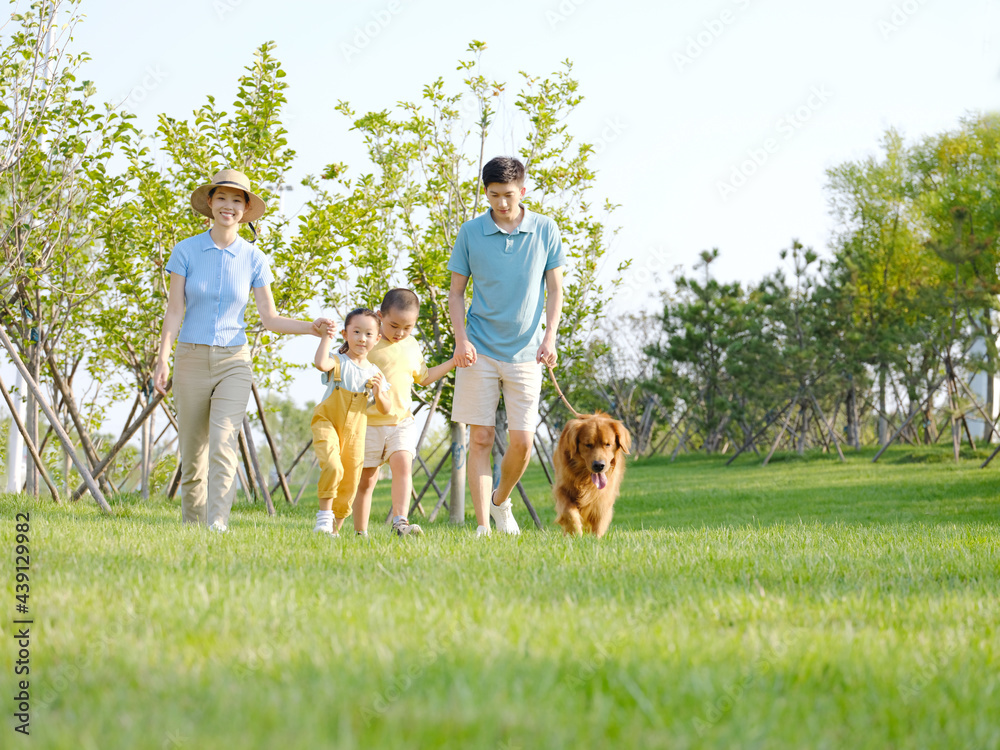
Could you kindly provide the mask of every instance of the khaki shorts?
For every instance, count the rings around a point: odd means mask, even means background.
[[[496,413],[502,390],[508,422],[508,430],[535,432],[538,421],[538,408],[542,377],[541,364],[534,361],[523,363],[512,363],[494,360],[479,353],[476,363],[468,367],[456,369],[452,416],[452,421],[475,425],[491,427],[495,425]]]
[[[412,415],[396,425],[368,425],[366,429],[364,467],[369,468],[378,467],[387,461],[392,454],[398,451],[406,451],[410,453],[411,457],[415,456],[418,433]]]

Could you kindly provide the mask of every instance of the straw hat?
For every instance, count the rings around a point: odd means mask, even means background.
[[[193,191],[191,198],[191,205],[198,212],[210,218],[214,218],[208,204],[209,192],[215,187],[227,187],[241,190],[248,194],[249,202],[245,209],[240,223],[246,223],[255,221],[262,217],[266,209],[266,205],[262,199],[251,191],[249,179],[241,172],[230,169],[226,169],[217,173],[210,184],[200,186]]]

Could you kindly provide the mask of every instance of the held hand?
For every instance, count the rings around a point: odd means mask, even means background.
[[[551,368],[555,367],[557,360],[555,341],[545,337],[536,354],[536,362],[542,363]]]
[[[312,334],[319,337],[328,336],[332,336],[336,329],[334,321],[328,318],[318,318],[312,322]]]
[[[476,348],[472,342],[467,339],[457,343],[454,355],[454,363],[456,367],[461,368],[470,366],[476,362],[477,358]]]
[[[373,394],[378,394],[383,390],[385,382],[385,378],[382,372],[376,372],[370,380],[370,386],[372,389]]]
[[[153,384],[156,391],[162,395],[166,395],[166,387],[169,374],[169,364],[162,360],[158,360],[153,376]]]

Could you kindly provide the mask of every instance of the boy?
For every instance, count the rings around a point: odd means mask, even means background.
[[[419,313],[419,298],[410,289],[396,288],[386,294],[378,311],[381,338],[368,355],[370,361],[384,373],[389,383],[390,411],[383,415],[372,407],[368,412],[364,464],[353,508],[356,533],[366,536],[373,491],[378,479],[379,466],[388,461],[392,474],[392,529],[398,536],[419,535],[423,532],[418,525],[409,523],[405,515],[412,491],[412,462],[415,455],[418,435],[410,408],[411,384],[430,385],[454,369],[454,359],[428,369],[418,345],[411,335]]]
[[[468,480],[478,524],[477,537],[490,534],[489,517],[502,533],[519,534],[509,495],[527,468],[536,425],[543,364],[553,367],[557,360],[555,339],[562,305],[562,269],[565,263],[558,227],[552,219],[528,211],[520,202],[526,192],[524,165],[515,158],[495,157],[483,167],[482,180],[490,210],[462,224],[447,268],[452,272],[448,306],[454,330],[456,377],[452,421],[470,424]],[[495,416],[502,390],[508,419],[510,445],[502,461],[499,485],[491,495],[490,456],[494,442]],[[474,279],[472,300],[466,320],[465,293],[469,279]],[[542,329],[542,308],[546,311],[544,335]]]

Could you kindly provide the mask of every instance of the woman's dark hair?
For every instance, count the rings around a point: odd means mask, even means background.
[[[253,234],[253,236],[250,242],[255,243],[258,237],[257,231],[252,222],[247,222],[247,224]],[[218,187],[211,187],[208,193],[208,201],[212,201],[211,200]],[[245,204],[248,208],[250,204],[250,196],[246,191],[242,191],[244,196]]]
[[[491,183],[515,183],[520,186],[524,186],[525,176],[525,167],[518,159],[510,157],[494,157],[483,167],[482,176],[484,188],[488,187]]]
[[[344,322],[344,329],[346,330],[353,318],[357,316],[365,316],[370,317],[375,321],[377,328],[380,324],[380,320],[375,312],[370,309],[361,307],[363,308],[357,308],[348,313]],[[344,354],[349,350],[349,344],[345,341],[343,345],[338,350],[339,353]]]

